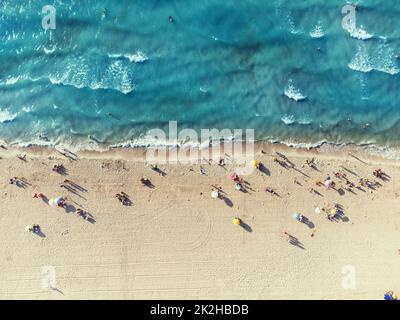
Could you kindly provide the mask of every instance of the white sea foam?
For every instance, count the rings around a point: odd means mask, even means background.
[[[24,113],[29,113],[33,111],[34,109],[34,105],[30,105],[32,106],[24,106],[22,109],[22,111],[26,112]]]
[[[68,59],[64,66],[48,77],[49,81],[53,84],[58,85],[70,85],[80,89],[85,88],[89,88],[93,90],[107,89],[111,89],[119,91],[125,94],[132,92],[135,88],[132,72],[126,62],[120,60],[110,61],[110,63],[103,72],[97,72],[91,63],[84,57],[77,57]]]
[[[132,54],[126,53],[128,54],[109,54],[108,56],[111,58],[125,58],[129,60],[131,62],[138,63],[142,63],[148,60],[148,58],[142,51],[138,50],[136,53]]]
[[[308,97],[304,95],[303,95],[300,89],[296,88],[293,80],[291,79],[289,79],[288,83],[284,91],[284,93],[287,97],[296,101],[296,102],[304,100]]]
[[[37,135],[28,142],[17,139],[12,142],[0,141],[4,145],[24,147],[40,146],[41,147],[50,147],[63,152],[67,150],[74,152],[83,151],[106,151],[115,148],[144,148],[155,147],[159,148],[176,147],[184,147],[188,148],[192,147],[209,148],[209,142],[183,145],[177,144],[172,144],[167,141],[153,140],[143,136],[139,138],[115,144],[100,144],[93,140],[89,139],[82,139],[59,137],[55,139],[49,138],[45,135]],[[378,146],[373,143],[364,143],[360,144],[350,143],[335,143],[324,140],[313,142],[302,142],[295,139],[278,140],[274,139],[262,139],[255,142],[268,142],[274,144],[282,144],[290,147],[297,148],[311,149],[316,148],[323,148],[320,150],[332,150],[348,148],[356,148],[364,151],[370,154],[390,159],[400,160],[400,148],[396,147],[392,147]],[[218,143],[217,140],[214,144]]]
[[[6,78],[5,85],[11,85],[15,84],[19,81],[21,77],[19,76],[15,77],[11,77],[7,79]]]
[[[365,72],[369,72],[373,70],[371,59],[367,51],[365,46],[359,46],[357,52],[350,63],[348,64],[349,68],[356,71]]]
[[[296,35],[303,34],[303,31],[301,29],[297,28],[294,22],[292,14],[289,12],[286,17],[286,20],[289,32],[292,34]]]
[[[282,121],[287,125],[290,125],[295,123],[296,122],[294,116],[292,115],[286,115],[282,117],[281,120]]]
[[[9,110],[5,109],[0,109],[0,123],[4,123],[13,121],[18,115],[18,113],[11,113]]]
[[[378,50],[371,50],[371,54],[364,45],[360,45],[355,55],[349,64],[349,68],[356,71],[367,73],[375,70],[381,72],[393,75],[400,73],[394,50],[388,44],[384,43],[379,45]]]
[[[350,36],[357,39],[362,40],[367,40],[373,38],[373,35],[369,33],[365,30],[363,26],[358,27],[360,28],[353,28],[350,30],[349,31]]]
[[[48,48],[44,47],[43,49],[46,55],[47,54],[51,54],[55,52],[57,48],[55,45],[53,48]]]
[[[100,88],[112,88],[116,89],[125,94],[129,93],[135,89],[135,86],[132,80],[131,81],[132,76],[130,72],[126,66],[120,61],[115,61],[109,65],[100,83],[98,84]]]
[[[319,21],[318,22],[309,33],[312,38],[320,38],[324,36],[325,36],[325,34],[322,23],[323,22]]]
[[[296,123],[302,125],[307,125],[312,123],[312,120],[307,117],[308,116],[301,117],[297,119],[294,115],[290,114],[282,117],[281,120],[283,122],[287,125],[291,125]]]

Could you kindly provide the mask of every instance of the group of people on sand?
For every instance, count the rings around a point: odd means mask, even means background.
[[[278,193],[273,189],[268,187],[264,190],[267,192],[271,194],[272,195],[278,195]]]
[[[67,198],[65,198],[61,197],[57,203],[58,208],[59,207],[64,208],[67,206]]]
[[[333,221],[334,221],[339,209],[338,205],[335,203],[331,205],[327,205],[320,210],[325,213],[328,220]]]
[[[374,170],[373,175],[376,177],[380,178],[384,177],[385,174],[382,169],[378,168]]]
[[[118,193],[114,196],[118,199],[122,205],[128,205],[130,203],[129,198],[127,194],[121,191],[121,193]]]
[[[87,213],[83,210],[81,208],[77,208],[75,212],[78,217],[82,217],[84,220],[87,219]]]
[[[279,158],[273,157],[273,161],[279,164],[283,167],[287,167],[287,165],[286,161],[278,159]]]
[[[363,188],[368,188],[373,189],[381,185],[376,181],[372,181],[367,178],[359,178],[357,185],[350,180],[345,173],[339,172],[334,172],[335,178],[339,179],[341,184],[343,181],[344,183],[343,189],[345,189],[348,191],[353,192],[353,188],[357,187],[358,189]],[[324,186],[328,189],[333,189],[336,187],[336,183],[333,181],[329,175],[327,175],[323,182],[318,179],[315,183],[316,186],[324,187]],[[385,174],[381,169],[377,169],[372,173],[377,177],[382,178]],[[311,193],[316,191],[312,188],[308,188]]]
[[[54,163],[52,170],[53,171],[59,173],[63,171],[64,170],[64,166],[63,165],[55,164]]]
[[[20,181],[18,177],[14,177],[14,178],[9,179],[9,184],[13,184],[18,185]]]
[[[305,160],[305,164],[310,167],[314,167],[316,166],[316,162],[315,158],[311,158],[313,159],[307,159]]]
[[[40,226],[38,224],[34,224],[31,226],[27,226],[26,229],[28,232],[39,233],[41,230]]]
[[[243,184],[244,180],[241,178],[235,173],[234,173],[230,176],[231,180],[233,180],[234,181],[236,190],[240,191],[243,190]]]
[[[151,186],[151,182],[149,178],[147,176],[143,176],[140,180],[141,184],[144,186]]]

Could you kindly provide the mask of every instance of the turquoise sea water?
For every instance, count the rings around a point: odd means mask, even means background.
[[[381,146],[399,146],[400,118],[399,93],[400,60],[396,58],[400,51],[400,3],[396,1],[371,0],[358,1],[357,29],[350,33],[342,28],[342,8],[347,2],[334,0],[249,0],[233,1],[211,0],[84,0],[54,1],[0,0],[0,138],[8,143],[69,144],[84,146],[142,144],[147,130],[154,128],[167,128],[169,120],[177,120],[180,128],[254,128],[257,139],[316,145],[323,141],[338,143],[372,143]],[[56,8],[56,30],[43,31],[41,8],[49,4]]]

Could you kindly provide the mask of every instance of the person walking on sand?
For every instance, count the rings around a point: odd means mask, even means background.
[[[26,231],[35,233],[39,233],[40,231],[40,226],[37,224],[33,224],[32,227],[28,226],[25,229]]]

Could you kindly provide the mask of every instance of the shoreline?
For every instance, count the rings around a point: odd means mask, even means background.
[[[380,163],[389,163],[395,165],[400,165],[398,159],[385,155],[383,150],[376,149],[377,147],[373,145],[359,145],[353,144],[339,145],[328,143],[324,143],[315,147],[309,147],[293,146],[278,142],[256,141],[254,144],[254,151],[255,155],[263,154],[270,154],[279,151],[294,155],[305,157],[312,155],[326,157],[331,157],[334,155],[335,159],[352,155],[359,155],[368,161]],[[122,160],[129,160],[146,161],[146,152],[150,147],[112,147],[102,150],[83,150],[71,151],[67,147],[51,146],[39,146],[35,145],[27,146],[17,146],[0,144],[0,156],[5,157],[27,154],[32,157],[40,157],[44,156],[59,159],[66,157],[62,154],[66,152],[78,157],[86,159],[110,159],[119,158]],[[191,147],[185,148],[180,146],[174,147],[164,146],[160,146],[159,149],[171,148],[173,150],[187,150]],[[203,164],[208,162],[201,162],[201,155],[198,160],[191,164]],[[205,148],[196,148],[200,156]],[[225,155],[221,151],[221,158]],[[210,151],[215,146],[210,146]],[[399,157],[400,155],[400,147],[399,149]],[[244,148],[246,143],[243,143]]]

